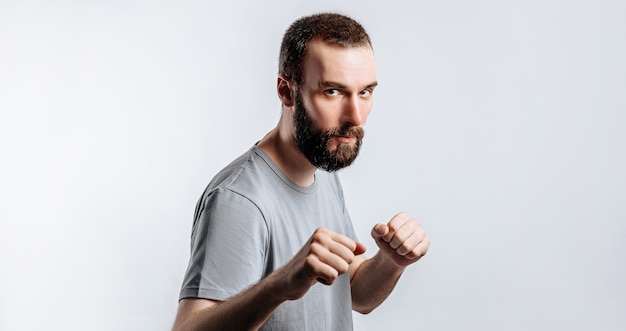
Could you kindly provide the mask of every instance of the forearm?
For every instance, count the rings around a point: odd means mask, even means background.
[[[369,313],[381,304],[391,293],[405,268],[398,266],[384,257],[380,251],[373,257],[363,262],[353,277],[351,282],[352,298],[352,308],[356,311],[365,314]]]
[[[286,300],[278,295],[272,280],[268,277],[245,291],[221,303],[214,305],[179,316],[174,327],[173,331],[210,330],[256,330],[261,327],[279,305]]]
[[[365,250],[364,246],[353,241],[347,237],[324,228],[317,228],[308,241],[286,265],[275,271],[247,290],[236,296],[218,304],[214,301],[202,300],[195,300],[191,303],[185,300],[181,301],[174,328],[175,331],[190,330],[256,330],[266,322],[279,305],[288,300],[297,300],[302,298],[312,286],[319,282],[330,285],[342,274],[349,271],[350,266],[356,255],[362,254]]]

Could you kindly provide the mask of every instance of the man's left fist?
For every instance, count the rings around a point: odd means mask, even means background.
[[[403,267],[407,266],[419,260],[428,250],[430,242],[419,222],[405,213],[399,213],[392,218],[387,224],[376,224],[373,228],[371,233],[381,251],[397,265]]]

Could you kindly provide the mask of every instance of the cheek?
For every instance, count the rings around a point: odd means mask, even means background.
[[[342,115],[341,105],[336,102],[322,101],[317,102],[313,102],[309,108],[308,106],[309,115],[314,122],[326,129],[337,127],[340,123],[341,113]]]
[[[363,121],[366,121],[371,112],[373,108],[373,106],[371,102],[362,107],[361,112],[361,116],[363,119]]]

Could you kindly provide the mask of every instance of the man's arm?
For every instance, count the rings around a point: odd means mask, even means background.
[[[406,266],[418,261],[427,252],[430,242],[424,231],[417,220],[410,218],[405,212],[395,215],[387,224],[377,224],[372,230],[372,236],[379,247],[379,252],[368,261],[359,255],[350,267],[353,310],[366,314],[372,311],[384,301],[392,291]]]
[[[223,302],[204,299],[184,299],[180,301],[176,318],[173,330],[256,330],[268,319],[271,314],[282,301],[270,290],[272,284],[263,284],[259,283],[241,294]]]
[[[275,271],[247,290],[223,302],[200,299],[187,299],[181,300],[173,329],[177,331],[188,330],[257,330],[283,301],[300,299],[318,281],[328,285],[332,284],[340,275],[348,271],[356,256],[365,252],[364,245],[353,241],[349,238],[326,229],[321,228],[316,230],[309,240],[287,265]]]

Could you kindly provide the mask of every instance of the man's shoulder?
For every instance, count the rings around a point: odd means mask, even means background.
[[[232,190],[238,191],[253,188],[261,184],[259,181],[263,181],[266,176],[268,166],[258,152],[258,147],[254,146],[238,157],[229,164],[220,170],[213,178],[207,187],[207,191],[211,191],[219,189]]]
[[[268,173],[264,168],[263,161],[256,151],[257,147],[254,146],[235,159],[219,171],[211,180],[200,197],[196,206],[196,216],[207,206],[215,206],[219,205],[221,209],[233,203],[238,206],[232,206],[230,207],[241,209],[247,205],[258,209],[258,197],[263,196],[260,192],[263,186],[261,177],[267,177],[258,173]]]
[[[234,160],[215,175],[206,188],[203,195],[203,200],[217,192],[225,191],[239,195],[255,203],[269,203],[273,205],[277,198],[283,199],[293,196],[301,196],[306,197],[313,193],[326,195],[330,193],[343,200],[343,194],[339,178],[336,173],[330,173],[323,171],[317,171],[315,177],[315,184],[310,187],[301,187],[292,182],[258,146],[254,145],[247,151]]]

